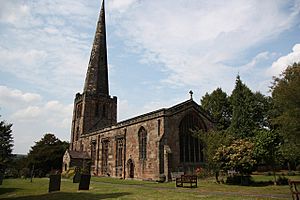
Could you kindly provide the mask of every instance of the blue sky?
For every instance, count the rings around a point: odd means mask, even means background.
[[[189,98],[189,90],[193,89],[195,101],[199,102],[201,97],[207,92],[211,92],[219,86],[229,94],[234,87],[235,77],[239,73],[243,81],[253,90],[267,94],[273,76],[278,76],[289,64],[300,61],[300,0],[240,0],[218,1],[190,0],[106,0],[106,16],[109,68],[110,94],[118,97],[118,119],[122,120],[163,107],[168,107],[185,100]],[[13,123],[14,153],[27,153],[32,145],[48,132],[53,133],[62,140],[69,140],[74,94],[82,91],[91,48],[101,4],[100,0],[8,0],[0,0],[0,113],[7,122]]]

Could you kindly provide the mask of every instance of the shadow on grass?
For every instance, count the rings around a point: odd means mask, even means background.
[[[10,193],[14,192],[18,190],[23,190],[19,188],[0,188],[0,195],[7,194],[5,193]]]
[[[60,199],[67,200],[98,200],[105,199],[118,198],[124,196],[132,194],[130,193],[125,192],[115,193],[97,194],[85,192],[76,192],[72,193],[60,192],[53,192],[55,193],[51,193],[40,195],[34,195],[19,197],[2,198],[4,199],[2,200],[62,200]]]

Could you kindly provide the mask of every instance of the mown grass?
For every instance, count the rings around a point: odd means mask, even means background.
[[[0,186],[0,199],[13,200],[37,200],[41,199],[50,200],[88,200],[111,199],[194,199],[206,199],[210,200],[215,199],[265,199],[287,199],[291,198],[288,186],[261,185],[259,186],[238,186],[214,183],[213,179],[198,180],[198,188],[191,189],[189,188],[175,188],[175,182],[165,183],[159,183],[146,181],[128,180],[122,180],[113,178],[93,177],[91,183],[89,191],[78,191],[78,184],[73,184],[70,179],[62,179],[61,188],[61,192],[48,193],[48,188],[49,180],[46,178],[39,179],[37,178],[31,183],[29,179],[5,179],[2,186]],[[272,176],[254,175],[253,177],[255,181],[267,181],[272,180]],[[300,180],[300,176],[291,176],[290,178],[296,180]]]

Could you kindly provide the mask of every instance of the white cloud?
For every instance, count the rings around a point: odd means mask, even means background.
[[[9,107],[14,106],[16,107],[24,105],[28,105],[32,103],[39,103],[42,99],[42,98],[39,94],[33,93],[29,93],[27,92],[25,93],[19,90],[15,89],[9,88],[6,86],[4,86],[0,85],[0,105],[5,107]]]
[[[273,76],[277,76],[283,72],[289,65],[291,65],[296,62],[296,63],[300,62],[300,44],[295,44],[293,48],[291,53],[288,54],[281,57],[274,62],[273,61],[272,67],[268,69],[267,73]]]
[[[30,10],[28,6],[23,4],[16,4],[16,1],[11,1],[1,0],[0,3],[1,4],[0,11],[0,22],[5,22],[13,24],[17,23],[18,21],[27,16],[30,14]]]
[[[13,123],[14,152],[19,153],[26,153],[33,142],[38,140],[47,132],[55,133],[57,137],[64,140],[68,140],[70,130],[73,105],[68,103],[67,105],[55,100],[51,101],[44,101],[40,94],[24,92],[20,90],[9,88],[5,86],[0,86],[0,100],[1,114],[8,122]]]
[[[39,107],[35,106],[30,106],[24,109],[19,110],[15,113],[12,116],[13,119],[20,120],[30,120],[34,119],[37,120],[41,113],[41,109]]]
[[[155,62],[163,63],[168,74],[167,82],[172,84],[189,85],[200,85],[207,88],[213,84],[218,85],[222,85],[227,82],[232,82],[233,78],[239,69],[235,66],[231,66],[225,63],[231,60],[236,60],[248,49],[274,38],[284,31],[288,29],[298,21],[300,7],[293,1],[287,2],[295,6],[287,8],[287,3],[282,1],[246,1],[235,0],[223,2],[217,1],[201,1],[197,0],[183,1],[178,1],[168,0],[162,1],[155,0],[140,2],[139,6],[132,7],[121,15],[122,20],[115,20],[119,26],[118,33],[128,41],[127,45],[143,54],[142,61]]]
[[[132,5],[138,1],[136,0],[110,0],[112,1],[108,1],[108,6],[109,10],[114,11],[124,12]]]

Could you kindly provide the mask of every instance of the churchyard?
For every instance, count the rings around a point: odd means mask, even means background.
[[[0,186],[0,199],[13,200],[38,200],[42,199],[53,200],[81,200],[86,199],[90,200],[109,199],[291,199],[290,189],[288,185],[280,185],[274,186],[272,183],[272,176],[262,175],[252,175],[254,182],[253,186],[243,186],[223,184],[217,184],[213,178],[199,179],[197,188],[175,188],[175,182],[160,183],[147,181],[129,180],[124,180],[106,177],[92,177],[90,187],[88,191],[78,191],[78,183],[73,183],[71,179],[62,179],[61,184],[61,188],[59,192],[54,192],[48,193],[49,178],[34,178],[32,182],[28,179],[5,179],[2,186]],[[300,175],[298,174],[294,176],[285,176],[292,180],[300,180]]]

